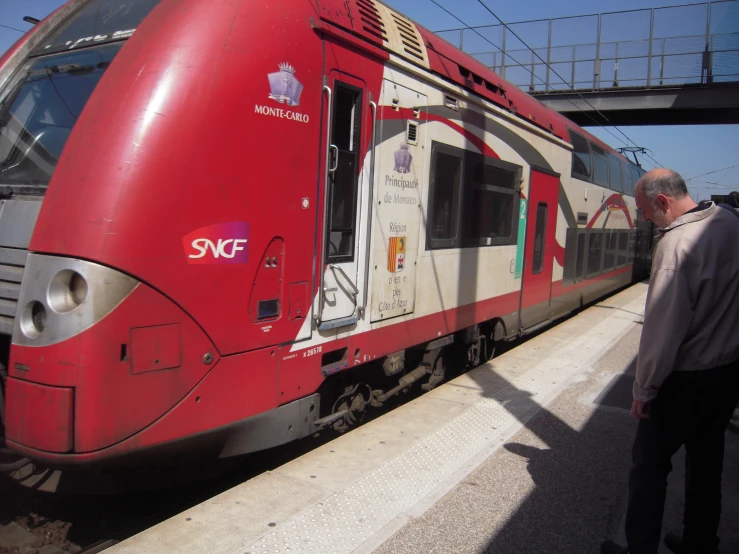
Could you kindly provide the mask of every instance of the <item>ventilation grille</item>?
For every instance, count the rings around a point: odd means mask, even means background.
[[[446,107],[454,110],[458,110],[458,100],[455,98],[451,96],[447,95],[445,95],[445,105]]]
[[[425,61],[421,43],[414,27],[410,22],[402,18],[397,13],[392,13],[392,19],[401,38],[404,52],[418,61],[424,62]]]
[[[458,64],[458,69],[461,76],[467,81],[471,81],[478,86],[484,86],[489,91],[500,96],[504,96],[504,91],[498,86],[490,82],[461,65]]]
[[[8,335],[12,335],[14,323],[21,286],[24,269],[28,254],[27,250],[8,248],[0,248],[0,334]]]
[[[379,12],[372,0],[356,0],[356,4],[359,14],[362,26],[364,31],[384,44],[388,43],[388,39],[386,29]]]
[[[411,145],[417,145],[418,137],[418,124],[409,120],[407,123],[407,131],[406,142]]]
[[[373,37],[381,36],[385,48],[406,59],[429,69],[429,63],[425,45],[417,28],[413,22],[382,3],[371,0],[354,0],[366,32],[374,32]],[[371,18],[373,13],[376,20]],[[378,27],[381,31],[379,35]]]

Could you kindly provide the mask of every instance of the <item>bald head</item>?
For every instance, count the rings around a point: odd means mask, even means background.
[[[639,179],[635,188],[635,198],[637,206],[641,211],[644,218],[655,223],[660,228],[666,228],[677,218],[696,206],[696,204],[689,195],[685,182],[679,174],[669,169],[659,168],[648,172]]]
[[[650,171],[643,175],[637,183],[636,187],[648,201],[654,202],[659,194],[663,194],[677,200],[683,199],[689,194],[686,184],[682,177],[676,172],[665,168],[659,168]]]

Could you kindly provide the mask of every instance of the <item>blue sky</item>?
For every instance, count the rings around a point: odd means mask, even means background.
[[[687,183],[696,199],[708,198],[712,194],[723,194],[731,190],[739,190],[739,125],[697,126],[631,126],[620,128],[633,142],[650,150],[654,159],[662,165],[676,170],[687,180],[693,177],[699,177]],[[620,0],[616,2],[601,0],[519,0],[513,1],[485,0],[488,7],[505,22],[510,22],[617,11],[670,6],[693,3],[685,0]],[[22,20],[23,16],[28,15],[41,19],[62,4],[63,0],[0,0],[0,24],[14,29],[0,27],[0,53],[4,51],[31,26]],[[433,31],[464,26],[428,0],[385,0],[388,4]],[[435,0],[467,24],[474,25],[494,24],[497,20],[476,0]],[[622,135],[614,129],[588,127],[589,131],[614,147],[623,146]],[[643,164],[647,170],[655,166],[654,161],[646,159]],[[627,34],[633,29],[627,29],[623,32]],[[537,40],[526,36],[525,40]],[[680,23],[685,24],[684,17]]]

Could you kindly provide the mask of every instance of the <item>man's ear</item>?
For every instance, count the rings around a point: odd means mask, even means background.
[[[666,212],[669,206],[669,200],[667,196],[661,193],[657,195],[655,203],[658,208],[662,211]]]

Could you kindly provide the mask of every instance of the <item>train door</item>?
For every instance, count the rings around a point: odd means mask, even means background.
[[[323,273],[320,285],[316,318],[319,329],[324,330],[350,325],[357,321],[359,296],[358,283],[359,268],[364,266],[365,249],[358,247],[358,240],[366,223],[367,217],[358,210],[362,190],[368,191],[369,182],[360,171],[367,147],[365,136],[372,123],[366,86],[363,81],[333,69],[329,75],[326,88],[328,140],[326,155],[326,165],[323,234]]]
[[[521,328],[526,329],[551,318],[551,292],[553,268],[553,262],[559,190],[559,174],[532,168],[531,172],[527,213],[527,223],[524,259],[524,268],[521,299]]]
[[[377,186],[373,232],[373,271],[370,313],[372,323],[412,313],[415,307],[417,258],[419,249],[421,222],[421,192],[424,188],[421,183],[425,165],[425,127],[421,124],[426,117],[427,96],[388,80],[384,80],[381,95],[381,105],[385,111],[382,119],[381,142],[377,148]]]

